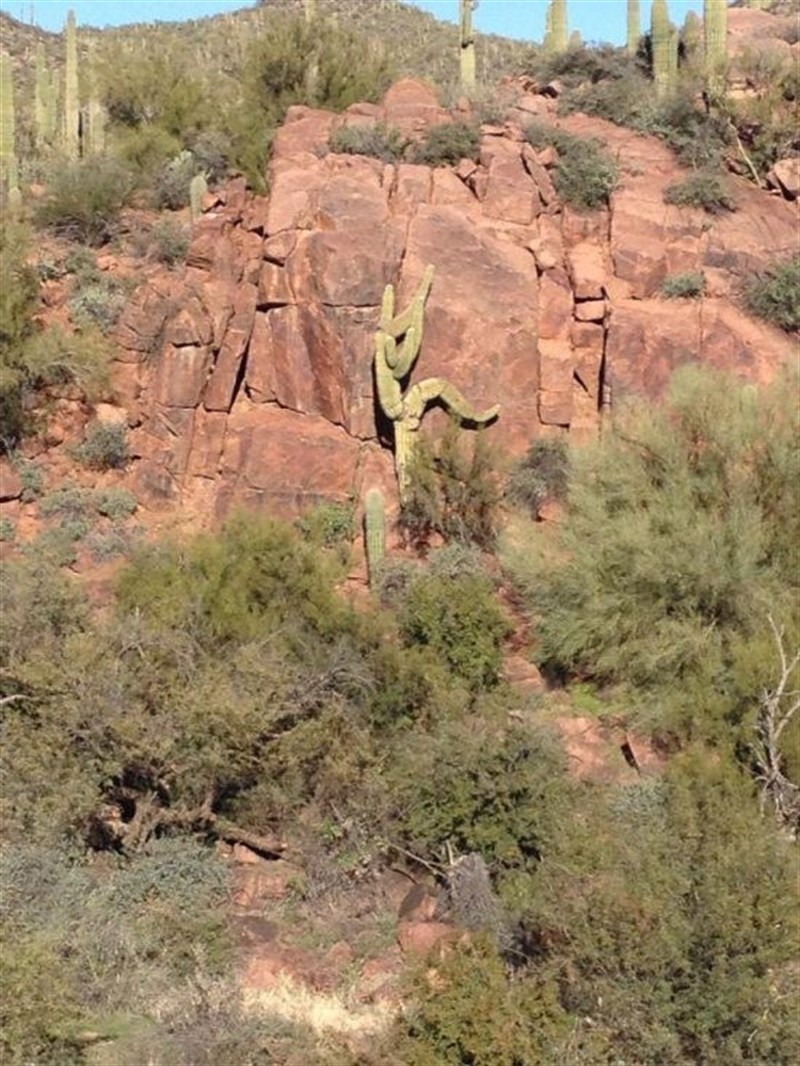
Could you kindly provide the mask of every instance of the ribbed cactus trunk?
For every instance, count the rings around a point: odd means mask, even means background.
[[[551,32],[551,49],[554,54],[560,54],[567,50],[569,42],[567,0],[551,0],[552,11]]]
[[[364,535],[369,581],[371,586],[374,584],[385,556],[385,511],[383,494],[379,489],[373,488],[368,491],[365,501],[364,524]]]
[[[460,81],[462,90],[469,94],[475,89],[476,81],[476,69],[475,40],[472,19],[472,13],[475,5],[474,0],[460,0]]]
[[[671,23],[670,26],[669,49],[668,57],[669,61],[668,69],[669,73],[668,81],[669,91],[674,91],[678,81],[679,47],[680,35],[677,26]]]
[[[667,0],[653,0],[651,12],[651,39],[653,76],[657,97],[662,98],[669,94],[670,87],[671,60],[670,62],[671,30]]]
[[[50,83],[47,69],[43,43],[37,43],[35,58],[34,113],[34,126],[35,144],[37,151],[41,151],[47,142],[47,97]]]
[[[80,115],[78,73],[77,33],[75,15],[71,9],[68,13],[65,31],[66,53],[64,109],[64,146],[67,157],[71,160],[77,160],[80,152]]]
[[[690,11],[686,16],[682,30],[681,35],[686,60],[688,64],[696,69],[700,63],[703,44],[703,28],[702,21],[696,12]]]
[[[627,41],[626,46],[629,54],[634,55],[637,53],[641,37],[641,23],[640,0],[627,0]]]
[[[194,224],[202,213],[202,201],[208,191],[208,187],[206,177],[201,173],[196,175],[192,178],[189,186],[191,219]]]
[[[714,95],[719,95],[725,91],[727,54],[727,0],[704,0],[705,77],[707,91]]]
[[[99,98],[98,82],[96,66],[91,56],[88,66],[89,76],[89,94],[87,102],[82,114],[81,126],[82,142],[82,155],[99,155],[105,151],[106,111]]]
[[[0,176],[8,191],[18,186],[18,177],[16,151],[16,123],[11,58],[3,52],[0,56]]]

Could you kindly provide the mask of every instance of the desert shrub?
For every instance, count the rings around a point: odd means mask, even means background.
[[[788,971],[798,914],[793,902],[791,845],[759,817],[748,779],[719,755],[698,748],[675,759],[662,781],[642,780],[604,794],[596,789],[574,808],[573,816],[558,823],[558,830],[531,886],[523,925],[536,972],[555,976],[562,1006],[576,1019],[571,1038],[586,1062],[705,1062],[720,1066],[733,1062],[792,1062],[800,1046],[797,1020],[788,1006],[796,978]],[[687,843],[676,851],[676,839]]]
[[[73,451],[79,461],[90,469],[103,470],[124,468],[130,459],[127,438],[127,427],[117,423],[111,424],[95,422],[89,425],[83,440]]]
[[[112,237],[116,229],[120,212],[129,200],[133,190],[133,182],[130,171],[117,160],[110,157],[96,158],[64,164],[54,170],[48,183],[47,193],[35,212],[38,223],[69,239],[95,246],[104,244]]]
[[[10,519],[4,516],[5,517],[0,518],[0,542],[9,542],[13,541],[16,535],[16,527]]]
[[[496,513],[500,498],[495,457],[485,432],[481,431],[474,435],[461,431],[453,420],[445,432],[433,445],[422,439],[416,445],[411,463],[408,492],[401,506],[400,527],[413,545],[422,548],[434,532],[447,539],[491,549],[496,535]]]
[[[463,158],[477,160],[479,146],[479,131],[475,126],[461,122],[439,124],[427,128],[421,141],[414,146],[412,153],[413,162],[432,166],[455,165]]]
[[[23,502],[29,503],[38,498],[42,493],[44,485],[44,477],[41,466],[32,461],[26,460],[15,457],[14,462],[23,487],[21,498]]]
[[[70,486],[65,486],[43,496],[39,503],[39,511],[42,516],[47,517],[59,516],[70,519],[85,518],[93,513],[95,506],[94,496],[91,490]]]
[[[695,299],[701,297],[705,290],[705,277],[702,271],[697,271],[668,276],[662,284],[662,295],[668,298],[690,298]]]
[[[563,754],[549,733],[522,727],[508,728],[486,716],[439,723],[430,734],[406,736],[386,776],[392,808],[392,834],[413,853],[435,862],[445,862],[450,848],[454,856],[478,853],[486,862],[502,901],[513,918],[525,904],[525,888],[549,849],[572,786],[564,774]]]
[[[113,528],[105,531],[92,531],[86,537],[84,543],[95,562],[102,562],[115,558],[130,556],[138,548],[138,537],[136,531],[131,531],[127,529]]]
[[[156,208],[161,209],[177,210],[188,205],[189,201],[189,189],[192,178],[202,172],[192,152],[185,150],[163,166],[157,177],[153,193],[154,204]]]
[[[163,220],[155,225],[151,232],[153,255],[156,260],[169,266],[173,266],[184,261],[190,244],[190,235],[186,228],[170,220]]]
[[[475,692],[497,684],[501,665],[501,645],[507,630],[507,622],[493,598],[491,584],[484,575],[466,575],[456,578],[428,576],[423,574],[414,581],[400,612],[401,633],[408,644],[431,647],[443,662]]]
[[[427,573],[432,577],[447,580],[456,580],[463,577],[475,578],[480,577],[486,578],[486,571],[481,553],[473,545],[456,542],[430,552],[427,558]]]
[[[390,607],[396,606],[403,601],[412,583],[418,568],[408,559],[386,557],[377,569],[375,583],[380,601],[383,606]]]
[[[71,333],[59,326],[53,326],[33,334],[28,341],[25,352],[25,366],[29,387],[34,388],[46,385],[73,383],[79,386],[89,400],[100,399],[108,387],[112,350],[108,341],[96,326],[88,326]]]
[[[559,1005],[555,984],[532,977],[525,981],[510,981],[507,967],[488,938],[478,938],[468,944],[457,946],[435,969],[435,980],[428,979],[422,971],[416,974],[409,990],[415,1004],[397,1023],[387,1042],[386,1062],[414,1062],[418,1066],[461,1066],[465,1063],[521,1066],[528,1063],[564,1061],[560,1056],[569,1021]]]
[[[67,274],[72,274],[76,276],[79,284],[92,283],[98,281],[101,275],[97,265],[95,254],[88,247],[78,246],[73,246],[65,256],[63,266]]]
[[[0,220],[0,422],[2,438],[0,446],[4,452],[13,448],[23,434],[25,422],[23,397],[27,383],[25,364],[25,347],[35,328],[33,317],[37,305],[38,287],[35,273],[26,261],[29,239],[27,232],[4,214]]]
[[[106,275],[91,283],[80,285],[68,301],[70,312],[76,324],[85,327],[95,325],[104,333],[108,333],[116,323],[124,308],[127,298],[125,287],[113,278]]]
[[[349,504],[328,503],[322,504],[305,514],[297,523],[302,535],[312,543],[328,548],[351,543],[355,536],[356,530],[354,508]]]
[[[537,518],[544,503],[550,500],[562,501],[566,498],[568,485],[569,457],[566,441],[560,437],[536,439],[531,445],[525,458],[519,463],[510,476],[506,491],[509,498],[529,510],[533,517]]]
[[[751,280],[745,289],[745,304],[749,311],[784,330],[793,331],[800,329],[800,256],[794,256],[785,262],[776,264],[759,276]]]
[[[654,702],[655,715],[680,714],[682,730],[716,731],[722,728],[729,737],[736,721],[734,691],[742,684],[751,702],[757,699],[758,685],[735,675],[734,664],[744,656],[740,645],[765,629],[769,609],[791,620],[797,579],[800,526],[800,457],[791,442],[798,429],[792,380],[758,391],[694,366],[675,374],[666,408],[655,412],[635,405],[618,413],[615,428],[598,447],[584,450],[576,458],[566,518],[556,531],[540,530],[537,546],[530,544],[516,556],[515,568],[539,617],[540,661],[548,669],[578,678],[627,682],[661,694]]]
[[[579,137],[540,123],[530,123],[526,129],[526,137],[530,144],[537,148],[553,146],[559,155],[555,174],[555,182],[559,195],[564,202],[580,209],[594,209],[607,204],[618,179],[617,165],[597,141]]]
[[[559,79],[570,89],[579,85],[596,84],[608,81],[617,83],[635,73],[644,73],[644,68],[638,56],[631,56],[625,48],[603,44],[596,46],[571,47],[567,51],[556,54],[543,53],[536,57],[532,72],[539,82]]]
[[[718,214],[724,211],[736,211],[736,203],[727,190],[724,181],[715,174],[705,171],[694,174],[682,181],[668,186],[664,192],[664,202],[671,205],[701,208],[710,214]]]
[[[339,153],[371,156],[386,162],[395,162],[402,159],[408,143],[399,130],[387,127],[383,122],[371,125],[343,126],[334,131],[330,140],[331,151]]]
[[[115,521],[131,516],[137,510],[137,501],[135,495],[127,489],[119,488],[109,488],[96,493],[93,500],[94,506],[98,513]]]

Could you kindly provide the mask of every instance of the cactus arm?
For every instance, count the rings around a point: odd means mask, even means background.
[[[387,284],[384,289],[381,306],[380,327],[385,333],[390,333],[394,314],[395,300],[395,294],[393,285]]]
[[[653,0],[651,15],[651,31],[653,76],[657,96],[663,98],[670,90],[670,55],[671,31],[667,0]]]
[[[438,401],[461,422],[466,422],[484,426],[498,416],[500,408],[496,405],[483,411],[475,411],[455,386],[439,377],[426,379],[417,383],[409,390],[404,399],[404,418],[412,429],[418,426],[426,409],[431,403]]]
[[[640,0],[627,0],[627,40],[626,45],[628,53],[635,56],[638,50],[641,35],[641,27]]]
[[[460,79],[462,89],[466,92],[474,90],[476,82],[475,38],[472,23],[472,11],[476,4],[475,0],[460,0]]]
[[[402,417],[403,411],[402,393],[400,385],[387,361],[386,350],[387,344],[394,345],[394,340],[380,331],[376,335],[376,353],[374,362],[376,390],[378,399],[381,409],[386,417],[393,421]]]
[[[381,327],[396,338],[402,336],[412,324],[419,324],[424,313],[424,307],[431,289],[434,275],[434,267],[430,264],[425,271],[419,285],[409,306],[405,311],[393,317],[394,301],[394,291],[392,285],[388,286],[384,293],[384,305],[391,307],[391,311],[385,318],[382,310]],[[387,305],[387,290],[391,290],[391,304]]]
[[[724,91],[726,78],[725,71],[727,56],[727,0],[704,0],[705,62],[706,87],[708,91],[717,94]]]

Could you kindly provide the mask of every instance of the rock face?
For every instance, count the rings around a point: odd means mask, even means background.
[[[372,375],[373,342],[384,285],[394,283],[401,308],[414,291],[427,264],[436,268],[427,308],[423,346],[413,380],[443,375],[477,407],[502,404],[494,438],[510,456],[521,455],[537,433],[595,433],[609,403],[631,390],[659,397],[672,368],[699,359],[761,381],[788,355],[793,347],[786,337],[744,317],[729,300],[737,279],[763,267],[796,241],[797,206],[739,182],[740,212],[720,219],[664,205],[663,190],[682,173],[663,144],[582,116],[556,120],[550,96],[521,94],[505,126],[483,127],[479,163],[465,160],[453,168],[397,164],[325,151],[334,128],[382,121],[415,137],[433,124],[452,120],[425,86],[408,80],[393,86],[381,105],[355,105],[342,115],[293,106],[274,142],[268,198],[253,196],[239,178],[207,198],[205,214],[196,223],[184,273],[156,275],[138,290],[119,322],[118,394],[131,422],[136,488],[145,499],[193,507],[211,519],[244,502],[289,515],[313,502],[358,500],[367,482],[392,488],[393,473],[385,426],[377,424]],[[557,158],[551,148],[537,153],[525,142],[520,124],[530,115],[603,140],[620,162],[622,178],[609,209],[581,215],[561,205],[552,181]],[[658,296],[667,275],[706,270],[711,298],[675,303]]]

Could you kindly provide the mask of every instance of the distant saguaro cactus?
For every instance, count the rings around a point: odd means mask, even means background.
[[[206,177],[203,173],[199,173],[192,178],[189,186],[191,219],[193,223],[196,222],[202,212],[202,202],[204,197],[208,191],[208,186]]]
[[[34,133],[36,149],[40,151],[49,140],[47,135],[48,119],[47,101],[50,82],[46,62],[43,42],[39,42],[36,47],[35,58],[34,111]]]
[[[65,70],[64,119],[64,146],[67,157],[72,160],[77,160],[80,150],[80,142],[79,137],[80,121],[78,67],[77,37],[76,22],[74,11],[70,10],[67,16],[65,31],[66,62]]]
[[[715,96],[724,92],[726,79],[727,47],[727,27],[728,15],[727,0],[704,0],[705,79],[707,91]]]
[[[642,34],[641,33],[641,23],[640,0],[627,0],[627,40],[626,45],[628,53],[634,55],[637,53]]]
[[[16,120],[11,60],[9,55],[3,52],[0,56],[0,177],[4,182],[8,191],[18,186],[18,175],[16,151]]]
[[[476,83],[476,71],[475,38],[472,21],[472,13],[477,4],[477,0],[460,0],[460,79],[462,88],[466,93],[474,90]]]
[[[545,40],[545,50],[551,54],[560,54],[567,50],[569,43],[567,0],[550,0],[547,15],[547,30]]]
[[[657,96],[662,97],[666,96],[670,90],[671,62],[670,58],[671,38],[671,26],[669,16],[667,0],[653,0],[651,12],[651,37],[653,77]]]

